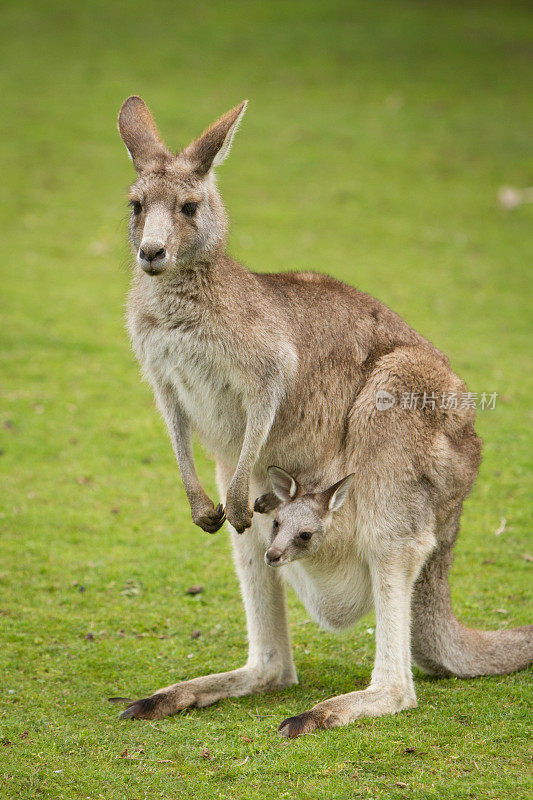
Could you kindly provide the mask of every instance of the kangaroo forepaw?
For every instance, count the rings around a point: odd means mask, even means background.
[[[255,500],[254,507],[254,511],[263,514],[268,513],[273,510],[279,506],[281,501],[279,499],[273,492],[269,492],[260,496]]]
[[[246,506],[232,506],[227,509],[229,523],[233,526],[237,533],[241,534],[252,525],[253,512],[252,509]]]
[[[203,530],[209,533],[215,533],[220,529],[226,520],[226,516],[224,508],[222,504],[219,504],[211,510],[203,513],[197,516],[193,516],[193,522]]]

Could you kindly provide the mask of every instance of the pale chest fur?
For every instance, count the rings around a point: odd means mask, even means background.
[[[231,361],[222,351],[217,342],[203,336],[192,326],[177,324],[173,327],[167,324],[146,324],[139,315],[133,314],[129,316],[128,325],[134,350],[139,361],[144,375],[154,388],[156,395],[160,389],[171,392],[176,402],[190,420],[199,437],[215,454],[233,459],[238,456],[242,442],[246,421],[237,371]]]

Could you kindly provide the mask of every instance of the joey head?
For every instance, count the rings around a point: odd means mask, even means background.
[[[277,567],[314,554],[319,550],[330,526],[335,513],[344,503],[354,476],[352,473],[325,490],[312,492],[306,492],[289,473],[278,467],[272,466],[267,470],[274,491],[257,498],[254,509],[262,513],[273,512],[272,535],[272,542],[265,555],[266,565]]]

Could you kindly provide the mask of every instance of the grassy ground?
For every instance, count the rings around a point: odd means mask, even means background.
[[[0,220],[2,231],[2,528],[0,574],[0,797],[135,800],[142,798],[526,798],[527,792],[528,674],[467,681],[435,681],[416,675],[419,709],[288,742],[276,735],[277,723],[322,699],[367,683],[374,649],[371,616],[341,638],[319,631],[291,595],[291,626],[301,685],[280,695],[233,700],[158,723],[119,723],[108,695],[140,696],[168,682],[242,664],[245,651],[244,621],[226,531],[212,538],[193,527],[165,432],[132,357],[122,323],[128,281],[124,193],[133,174],[114,126],[120,102],[133,91],[146,97],[171,145],[182,145],[218,115],[247,96],[252,102],[229,161],[219,172],[232,220],[231,252],[260,271],[310,267],[326,270],[378,296],[446,351],[472,391],[499,392],[495,410],[479,413],[478,430],[486,442],[480,477],[467,505],[452,578],[455,608],[468,624],[498,628],[527,623],[531,517],[527,504],[527,474],[531,459],[530,309],[526,265],[531,264],[531,205],[505,212],[496,200],[501,185],[523,187],[531,178],[529,53],[533,31],[527,5],[516,2],[238,2],[32,2],[5,0],[1,10],[0,94],[2,101]],[[198,454],[203,484],[215,495],[212,461]],[[193,582],[205,585],[202,595],[184,593]]]

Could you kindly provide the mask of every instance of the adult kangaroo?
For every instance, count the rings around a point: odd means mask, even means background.
[[[474,482],[480,461],[481,443],[474,430],[474,410],[467,404],[440,401],[467,391],[444,355],[381,302],[326,275],[310,273],[255,274],[226,255],[227,220],[212,172],[227,156],[247,103],[228,112],[176,156],[164,146],[146,104],[135,95],[124,102],[118,118],[119,129],[139,177],[131,189],[130,236],[136,260],[128,308],[128,325],[133,347],[166,422],[195,524],[212,534],[228,519],[247,618],[249,656],[245,667],[174,684],[128,706],[122,717],[156,719],[192,706],[207,706],[222,698],[280,689],[297,683],[287,624],[284,581],[289,580],[316,621],[329,628],[348,628],[374,606],[376,613],[376,657],[369,688],[326,700],[280,726],[281,734],[290,736],[349,723],[359,716],[392,713],[417,705],[410,659],[433,675],[469,676],[511,672],[533,661],[533,627],[491,632],[466,629],[453,617],[447,580],[463,502]],[[252,499],[271,491],[266,470],[276,463],[302,486],[324,490],[349,473],[355,472],[344,506],[338,510],[318,553],[275,570],[265,563],[264,555],[272,540],[272,525],[267,516],[253,515]],[[218,485],[223,503],[215,507],[202,488],[195,468],[191,438],[193,429],[216,459]],[[405,393],[425,399],[414,409],[400,400]]]

